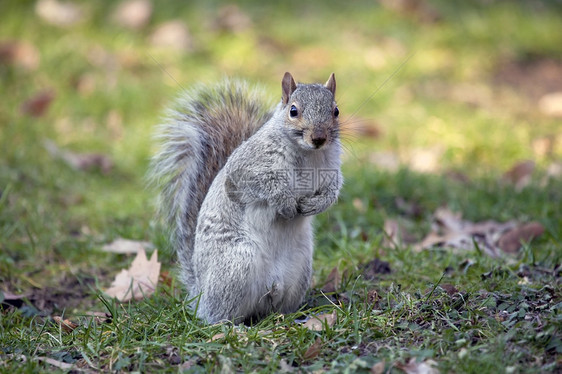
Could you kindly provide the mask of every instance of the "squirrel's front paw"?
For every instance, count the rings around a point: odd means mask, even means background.
[[[280,216],[285,219],[292,219],[298,215],[296,199],[288,197],[283,200],[283,201],[278,207],[277,211]]]
[[[320,213],[324,211],[333,203],[333,199],[330,199],[330,196],[320,195],[315,195],[311,196],[305,196],[298,199],[297,210],[300,215],[306,216],[315,215]]]
[[[298,201],[297,207],[297,211],[299,215],[307,216],[317,214],[317,207],[315,203],[316,198],[315,200],[311,197],[301,197]]]
[[[297,216],[298,213],[296,205],[294,206],[286,206],[278,210],[278,214],[283,218],[288,220],[293,218]]]

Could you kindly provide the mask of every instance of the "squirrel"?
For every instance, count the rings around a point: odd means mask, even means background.
[[[241,81],[227,79],[216,85],[196,87],[184,93],[167,115],[156,136],[161,148],[151,161],[149,176],[160,188],[160,209],[172,229],[173,242],[178,256],[182,281],[193,299],[191,305],[198,317],[210,323],[225,321],[249,323],[260,320],[272,312],[291,313],[298,310],[311,283],[313,247],[312,216],[324,211],[336,202],[342,184],[339,112],[335,99],[336,83],[333,72],[325,84],[296,84],[291,74],[287,72],[282,78],[282,101],[272,110],[263,98],[263,93]]]

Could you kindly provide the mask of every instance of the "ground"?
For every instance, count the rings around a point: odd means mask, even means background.
[[[445,1],[285,2],[275,5],[249,0],[234,6],[220,1],[180,3],[137,1],[135,10],[119,10],[126,2],[7,1],[0,5],[0,285],[0,368],[4,371],[26,372],[69,371],[205,371],[430,372],[562,372],[560,263],[562,255],[562,58],[561,7],[557,2]],[[155,192],[146,186],[145,175],[150,156],[157,150],[151,135],[165,108],[183,87],[215,81],[228,74],[263,86],[273,102],[279,97],[281,77],[289,70],[298,81],[325,81],[332,71],[336,74],[345,150],[343,172],[346,181],[338,203],[317,218],[314,284],[300,313],[273,316],[252,326],[208,325],[196,319],[187,307],[189,298],[178,281],[175,258],[162,223],[155,218]],[[134,256],[103,251],[103,246],[119,238],[150,242],[157,249],[162,268],[156,293],[141,300],[121,303],[103,294],[117,274],[130,266]],[[516,239],[510,246],[489,228],[512,222]],[[419,244],[430,234],[439,241],[428,248]],[[492,220],[494,225],[476,229],[477,224]],[[460,233],[446,227],[462,222]]]

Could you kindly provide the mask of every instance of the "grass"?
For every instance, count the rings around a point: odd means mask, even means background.
[[[558,178],[543,183],[547,167],[562,156],[560,119],[543,114],[536,105],[541,96],[552,90],[538,66],[551,61],[562,72],[560,7],[556,2],[528,3],[428,1],[415,13],[365,2],[287,2],[274,6],[246,0],[239,8],[252,25],[232,33],[213,26],[220,2],[158,3],[147,26],[133,32],[112,22],[113,1],[81,2],[87,18],[69,29],[50,25],[35,14],[33,1],[7,1],[0,4],[0,41],[29,42],[40,58],[35,67],[0,58],[0,290],[27,296],[17,307],[3,303],[0,312],[0,369],[5,372],[48,372],[54,368],[45,358],[71,364],[85,371],[252,371],[267,372],[294,371],[368,372],[375,364],[383,362],[385,372],[396,372],[413,357],[418,363],[431,359],[442,373],[559,372],[562,364],[560,266],[562,253],[562,181]],[[176,270],[163,228],[154,220],[153,192],[143,186],[148,159],[155,150],[150,137],[162,111],[182,86],[218,80],[225,73],[261,83],[273,98],[278,96],[280,78],[287,69],[302,81],[324,81],[333,70],[338,78],[338,102],[346,121],[345,187],[338,204],[316,219],[315,285],[301,311],[291,315],[273,315],[253,326],[208,325],[194,318],[177,278]],[[408,246],[386,247],[382,228],[386,218],[399,218],[419,241],[429,230],[433,211],[445,204],[468,220],[539,221],[546,232],[514,254],[491,259],[478,250],[466,251],[442,248],[417,252]],[[138,302],[120,304],[101,295],[118,271],[129,266],[132,257],[101,252],[101,246],[119,237],[153,242],[167,275],[154,296]],[[187,52],[154,47],[148,41],[159,23],[178,18],[188,23],[194,48]],[[48,138],[67,151],[100,153],[114,161],[111,171],[74,169],[49,155],[43,144]],[[537,165],[530,184],[519,190],[499,177],[521,159],[532,159]],[[313,332],[294,321],[306,315],[336,312],[336,323]],[[47,89],[55,96],[45,112],[33,117],[21,104]],[[337,292],[321,292],[323,282],[335,266],[343,277]],[[412,166],[420,150],[430,154],[431,172],[422,174]],[[364,266],[375,259],[386,262],[392,271],[369,276]],[[386,170],[375,156],[385,152],[403,164],[396,170]],[[52,317],[69,318],[80,326],[68,333]],[[416,206],[416,214],[403,210],[396,198]],[[360,124],[378,130],[378,137],[359,131]],[[449,177],[450,171],[463,172],[465,182]],[[92,311],[108,313],[100,320],[87,315]]]

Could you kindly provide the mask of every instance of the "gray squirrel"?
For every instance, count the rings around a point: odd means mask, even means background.
[[[313,247],[312,216],[322,212],[335,203],[342,185],[339,110],[335,101],[336,80],[333,73],[325,84],[296,84],[290,73],[285,73],[282,82],[282,100],[272,111],[260,91],[240,81],[228,80],[213,86],[200,86],[186,92],[169,112],[157,135],[161,149],[152,159],[149,176],[161,189],[161,210],[172,229],[173,241],[180,263],[182,281],[187,287],[198,317],[212,323],[228,320],[236,323],[256,321],[273,312],[292,313],[298,309],[311,282]]]

